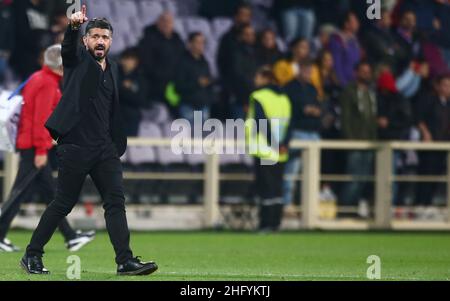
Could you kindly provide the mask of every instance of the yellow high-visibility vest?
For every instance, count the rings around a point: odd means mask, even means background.
[[[283,141],[286,136],[291,117],[291,104],[288,96],[268,88],[264,88],[251,93],[247,118],[245,123],[246,133],[246,138],[249,154],[257,157],[261,159],[270,160],[276,162],[286,162],[288,159],[288,154],[286,153],[280,155],[279,150],[279,142]],[[270,126],[271,133],[263,133],[260,131],[256,134],[255,127],[257,123],[261,124],[259,120],[255,120],[255,105],[256,101],[260,104],[267,119],[267,122]],[[270,146],[266,138],[270,135],[273,137]],[[262,130],[261,125],[259,129]]]

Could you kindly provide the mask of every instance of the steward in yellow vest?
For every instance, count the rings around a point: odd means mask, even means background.
[[[250,96],[248,113],[246,123],[246,140],[249,154],[255,157],[255,181],[256,195],[260,197],[259,228],[260,231],[275,231],[279,228],[283,211],[282,192],[284,167],[285,163],[288,159],[288,146],[290,134],[291,104],[289,99],[276,84],[275,78],[271,69],[263,68],[257,71],[255,78],[255,86],[258,88]]]

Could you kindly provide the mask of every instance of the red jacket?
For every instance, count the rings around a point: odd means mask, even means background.
[[[18,131],[16,149],[26,149],[35,148],[35,155],[43,155],[47,154],[48,150],[52,148],[52,139],[48,131],[44,126],[45,123],[57,105],[62,95],[59,86],[61,77],[53,72],[48,67],[44,66],[40,71],[35,72],[30,80],[23,89],[22,94],[24,101],[20,117]]]

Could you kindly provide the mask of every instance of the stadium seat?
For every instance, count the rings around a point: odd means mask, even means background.
[[[130,24],[131,26],[134,30],[134,35],[138,41],[141,40],[144,34],[145,27],[149,24],[146,24],[142,18],[130,18]]]
[[[154,147],[146,146],[131,146],[128,148],[129,156],[129,162],[135,165],[150,163],[156,163],[157,159],[155,149]],[[139,137],[152,138],[161,138],[162,136],[161,131],[157,124],[146,121],[142,121],[139,127]]]
[[[151,108],[149,109],[145,109],[141,110],[142,115],[142,119],[146,121],[150,121],[158,124],[162,124],[166,122],[169,122],[171,118],[169,111],[167,107],[164,103],[158,103],[160,102],[153,104]]]
[[[180,16],[185,16],[196,15],[198,11],[199,7],[199,1],[197,0],[176,0],[177,11],[177,15]]]
[[[194,203],[198,201],[197,196],[202,194],[201,190],[202,186],[200,182],[194,180],[190,181],[182,180],[165,180],[160,183],[161,198],[164,203]],[[184,173],[192,173],[192,167],[186,162],[186,155],[182,154],[175,154],[170,147],[159,147],[157,149],[159,161],[162,171],[168,173],[175,173],[179,172]],[[172,138],[178,133],[171,131],[172,122],[167,122],[161,125],[161,129],[164,137]],[[190,138],[190,134],[186,136]]]
[[[180,164],[185,163],[184,157],[183,154],[177,154],[173,152],[170,146],[166,147],[157,147],[156,149],[157,153],[158,161],[161,165],[166,166],[173,164]],[[167,122],[161,125],[161,127],[163,137],[167,138],[171,138],[175,136],[175,133],[170,130],[171,124],[170,122]]]
[[[206,41],[205,58],[208,62],[211,70],[212,75],[215,79],[218,75],[218,70],[216,62],[216,58],[218,49],[218,43],[216,39],[212,37]]]
[[[164,11],[168,11],[175,15],[176,17],[178,14],[178,4],[176,1],[172,0],[160,0],[161,5],[162,4]]]
[[[188,34],[185,28],[185,26],[183,20],[179,19],[175,19],[174,29],[180,36],[183,41],[186,41],[187,39]]]
[[[195,153],[186,155],[187,161],[194,169],[199,169],[200,167],[200,165],[204,164],[206,160],[204,154],[193,154]],[[200,147],[196,148],[199,149],[200,149]]]
[[[114,14],[115,16],[119,16],[122,18],[127,18],[127,19],[131,17],[135,18],[138,14],[139,10],[139,4],[137,1],[133,0],[113,0],[115,1],[111,1],[114,8]]]
[[[215,18],[212,22],[212,31],[214,36],[216,40],[220,40],[223,34],[224,34],[230,29],[233,24],[233,23],[232,19],[223,17],[217,17],[219,18]]]
[[[277,45],[280,51],[284,52],[288,50],[288,46],[287,46],[285,41],[281,38],[278,37],[276,40]]]
[[[139,12],[144,24],[147,25],[153,24],[163,12],[164,8],[162,4],[158,1],[148,0],[142,0],[141,2],[140,0]]]
[[[156,151],[156,147],[150,146],[130,146],[128,149],[128,160],[133,166],[133,171],[142,172],[150,171],[154,172],[159,170],[158,157]],[[137,180],[132,183],[131,198],[134,202],[143,203],[155,203],[160,202],[160,197],[161,193],[159,189],[161,181],[159,180],[154,180],[145,179],[141,180]],[[162,136],[161,130],[157,124],[147,121],[142,121],[139,127],[139,137],[150,138],[161,138]]]
[[[127,47],[127,42],[124,37],[124,36],[120,34],[116,34],[114,37],[114,42],[112,43],[110,51],[112,55],[117,55]]]
[[[254,161],[253,157],[247,154],[243,154],[242,156],[241,154],[241,162],[245,165],[249,167],[252,167],[254,165]]]
[[[205,54],[205,59],[206,59],[210,67],[211,74],[213,78],[217,78],[219,75],[218,68],[216,62],[216,55],[208,53]]]
[[[113,9],[113,6],[112,6],[110,1],[104,0],[92,0],[87,3],[87,14],[89,18],[100,17],[107,17],[107,18],[111,17]]]
[[[186,24],[186,29],[188,33],[197,32],[201,32],[206,38],[208,40],[212,39],[212,35],[210,25],[207,19],[199,17],[188,17],[184,19],[185,26]]]
[[[220,165],[238,165],[242,163],[241,160],[241,155],[236,152],[236,145],[232,154],[230,154],[226,153],[226,145],[223,150],[224,150],[224,155],[223,153],[220,157]],[[225,139],[231,141],[236,141],[236,137],[234,137],[234,133],[231,131],[225,131]]]

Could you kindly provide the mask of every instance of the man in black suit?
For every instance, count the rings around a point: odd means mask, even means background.
[[[82,11],[72,15],[62,45],[62,53],[64,72],[64,92],[60,102],[45,125],[54,139],[58,142],[57,151],[59,165],[57,191],[55,199],[45,211],[32,237],[25,254],[21,261],[21,266],[30,274],[48,274],[42,263],[43,248],[50,239],[58,224],[74,207],[81,191],[85,178],[89,174],[100,193],[104,203],[106,226],[116,254],[117,275],[146,275],[156,271],[157,265],[153,262],[144,263],[133,257],[129,244],[130,236],[125,213],[122,170],[120,159],[126,148],[126,137],[122,132],[118,97],[117,66],[107,58],[112,40],[113,28],[106,19],[93,19],[88,22],[83,40],[84,47],[78,47],[78,34],[80,26],[88,20],[86,16],[86,8],[83,4]]]

